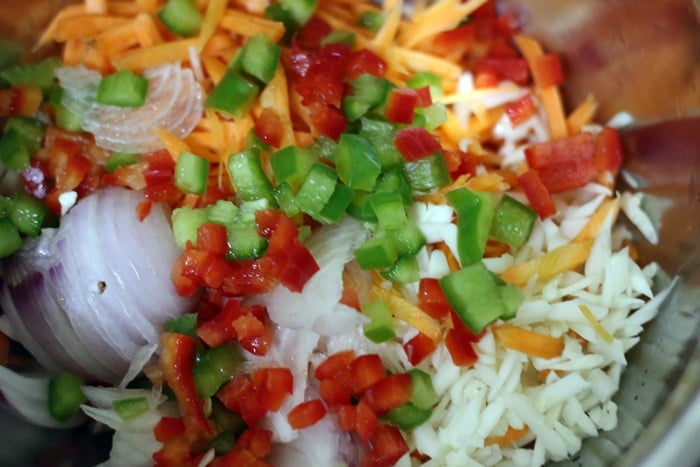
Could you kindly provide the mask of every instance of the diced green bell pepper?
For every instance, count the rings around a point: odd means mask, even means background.
[[[403,167],[404,160],[394,143],[396,132],[396,126],[388,121],[377,118],[371,118],[366,116],[359,119],[359,135],[367,139],[376,150],[378,159],[383,170],[387,170],[394,167]]]
[[[356,44],[356,35],[354,32],[346,30],[332,30],[331,32],[321,39],[320,43],[321,47],[322,47],[328,44],[344,44],[348,45],[352,49],[354,49]]]
[[[362,12],[358,22],[360,26],[369,30],[375,32],[379,31],[383,25],[385,21],[385,17],[384,13],[380,11],[371,10],[367,10]]]
[[[363,270],[382,269],[388,268],[394,264],[398,258],[398,253],[395,240],[389,236],[385,235],[377,235],[364,243],[354,251],[354,255],[359,265]]]
[[[495,210],[498,200],[494,193],[475,191],[464,188],[460,188],[449,192],[445,195],[448,202],[455,210],[457,214],[457,246],[459,259],[463,266],[480,262],[484,253]]]
[[[55,86],[52,91],[49,100],[53,107],[57,126],[64,130],[72,132],[79,132],[83,131],[82,120],[81,116],[69,109],[63,104],[62,100],[65,90],[59,86]]]
[[[139,157],[137,154],[131,153],[127,153],[117,152],[112,154],[111,154],[105,163],[104,166],[105,171],[109,173],[113,173],[118,167],[122,167],[134,164],[138,161]]]
[[[388,80],[368,73],[364,73],[359,76],[351,80],[352,93],[345,97],[342,102],[342,109],[344,114],[350,121],[354,121],[358,119],[369,111],[376,108],[385,102],[390,90],[396,86]]]
[[[429,192],[447,185],[451,182],[449,171],[442,153],[438,152],[413,161],[406,162],[404,168],[409,184],[414,191],[423,192]]]
[[[237,434],[229,431],[222,431],[208,441],[205,445],[207,451],[213,449],[216,456],[222,456],[233,450],[236,446],[237,438]]]
[[[178,157],[175,166],[174,181],[176,186],[185,192],[196,194],[204,194],[207,188],[210,162],[206,159],[189,152],[181,152]]]
[[[282,182],[273,188],[273,195],[280,209],[289,217],[293,217],[301,213],[301,209],[296,200],[296,196],[290,185],[286,182]]]
[[[32,237],[38,236],[48,213],[48,207],[42,201],[22,192],[18,192],[11,200],[9,204],[9,217],[12,221],[20,233]]]
[[[61,60],[56,57],[51,57],[39,62],[27,64],[21,64],[10,67],[0,71],[0,79],[13,86],[22,85],[26,85],[35,86],[41,88],[45,96],[49,96],[52,89],[56,82],[54,73],[55,69],[61,65]]]
[[[247,213],[242,212],[234,222],[227,224],[227,236],[229,248],[227,254],[227,258],[233,260],[255,259],[261,257],[267,249],[268,241],[266,238],[259,235],[253,212]]]
[[[238,217],[240,213],[239,207],[229,200],[218,200],[217,202],[209,206],[207,212],[209,222],[215,223],[223,225],[227,225],[235,221]]]
[[[99,104],[133,108],[143,106],[146,101],[149,87],[149,81],[144,77],[129,70],[120,70],[109,75],[104,76],[100,81],[96,99]]]
[[[384,271],[380,272],[382,277],[394,283],[404,284],[418,281],[420,278],[418,262],[416,256],[399,256],[396,262],[390,267]]]
[[[412,378],[412,383],[411,402],[418,407],[422,409],[430,409],[437,403],[439,399],[432,383],[432,379],[430,375],[424,371],[413,367],[409,372]]]
[[[167,29],[176,34],[183,36],[194,36],[200,29],[204,19],[196,4],[193,0],[168,0],[165,6],[159,11],[157,16]]]
[[[429,131],[433,131],[443,124],[447,121],[447,114],[445,106],[441,103],[433,103],[431,106],[416,108],[415,110],[414,125],[421,125]]]
[[[165,323],[164,330],[165,332],[169,332],[187,335],[192,337],[196,337],[197,317],[197,313],[188,313],[169,320]]]
[[[369,196],[367,201],[374,211],[377,219],[379,228],[382,229],[391,230],[401,228],[407,222],[407,218],[401,194],[395,191],[376,191]]]
[[[407,431],[413,430],[423,424],[429,419],[433,412],[431,409],[422,409],[416,406],[413,403],[409,402],[401,406],[389,410],[383,418],[390,424],[395,426],[402,430]]]
[[[272,184],[263,170],[261,163],[261,159],[259,150],[251,147],[236,154],[231,155],[228,162],[228,169],[232,179],[234,187],[239,198],[244,201],[264,199],[274,203],[274,197],[272,191]]]
[[[414,89],[422,88],[428,85],[433,99],[443,96],[443,80],[441,76],[427,71],[419,71],[407,81],[407,86]]]
[[[490,237],[507,244],[513,248],[520,248],[529,238],[535,223],[537,216],[533,209],[508,195],[504,195],[501,199],[496,209],[489,233]]]
[[[397,229],[387,230],[385,231],[387,235],[391,237],[395,244],[399,255],[411,257],[416,255],[426,244],[426,240],[420,228],[411,220],[407,218],[407,221]]]
[[[34,154],[41,146],[44,139],[46,128],[45,124],[34,118],[26,117],[11,117],[7,119],[4,127],[4,131],[16,130],[22,142],[29,152],[30,154]]]
[[[345,215],[346,211],[352,200],[353,196],[353,191],[349,188],[341,183],[337,183],[334,191],[331,197],[321,211],[318,218],[323,222],[329,224],[339,222]]]
[[[184,206],[174,210],[171,216],[171,220],[174,239],[177,245],[180,249],[184,249],[188,241],[195,245],[197,242],[197,230],[203,224],[209,221],[209,215],[206,209],[196,209],[189,206]]]
[[[286,182],[295,194],[298,191],[312,165],[316,160],[314,153],[309,149],[296,146],[288,146],[277,151],[271,154],[270,158],[270,162],[275,179],[278,184]]]
[[[9,218],[5,217],[0,217],[0,258],[9,256],[21,248],[23,242],[20,234],[17,228]]]
[[[243,71],[265,84],[272,80],[278,66],[281,53],[281,47],[266,35],[261,33],[249,37],[241,52],[240,61],[240,65]]]
[[[362,313],[370,320],[363,325],[363,329],[365,336],[373,342],[378,343],[385,342],[396,337],[392,312],[387,303],[382,300],[375,300],[361,305]]]
[[[413,201],[411,188],[408,183],[402,167],[396,166],[382,172],[375,187],[375,192],[388,191],[398,193],[400,196],[404,205],[407,206],[411,205]]]
[[[226,408],[222,402],[216,397],[211,398],[212,406],[211,415],[210,417],[219,428],[223,431],[232,433],[236,435],[240,434],[247,427],[241,415]]]
[[[62,372],[50,378],[48,392],[48,407],[50,415],[55,419],[61,422],[66,422],[73,416],[79,412],[81,404],[85,403],[87,400],[82,390],[83,381],[78,377],[70,373]]]
[[[337,180],[337,175],[334,169],[323,163],[319,162],[314,162],[310,168],[296,196],[296,201],[301,210],[316,220],[322,220],[321,213],[323,209],[330,200],[336,190]]]
[[[239,118],[247,113],[253,106],[256,100],[259,90],[257,85],[234,70],[229,68],[222,78],[209,95],[205,102],[205,107],[216,110],[233,117]]]
[[[198,393],[201,397],[205,398],[213,396],[223,384],[234,376],[240,369],[243,358],[239,350],[232,344],[228,343],[206,350],[198,359],[195,363],[193,372],[195,385]]]
[[[12,128],[4,132],[0,140],[0,161],[2,165],[8,168],[18,170],[24,170],[30,166],[31,153],[25,144],[21,135],[18,130]]]
[[[379,162],[375,147],[366,139],[361,136],[347,133],[343,133],[340,137],[333,159],[336,165],[336,170],[340,179],[350,188],[356,190],[372,191],[381,172],[381,166]]]

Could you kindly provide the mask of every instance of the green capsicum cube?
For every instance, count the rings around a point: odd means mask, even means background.
[[[387,170],[396,167],[403,167],[404,160],[401,154],[396,147],[394,142],[397,129],[395,125],[383,119],[364,116],[359,119],[359,129],[358,134],[369,141],[375,148],[377,153],[377,157],[383,170]]]
[[[187,313],[174,318],[167,321],[164,326],[164,331],[167,332],[182,334],[187,335],[192,337],[196,337],[197,319],[197,313]]]
[[[296,200],[302,211],[308,214],[315,219],[320,220],[320,214],[323,209],[330,200],[336,188],[337,182],[337,175],[334,169],[323,163],[319,162],[314,162],[308,172],[296,196]]]
[[[175,165],[174,182],[176,186],[185,192],[196,194],[202,194],[206,192],[208,182],[209,168],[210,164],[208,160],[186,151],[179,154]]]
[[[138,397],[117,400],[113,401],[112,406],[116,413],[124,420],[131,420],[146,412],[149,408],[148,399],[144,396]]]
[[[363,325],[363,331],[366,337],[373,342],[378,343],[385,342],[396,337],[392,312],[387,303],[382,300],[376,300],[362,304],[361,311],[370,320]]]
[[[420,279],[418,262],[416,256],[399,256],[396,262],[389,268],[381,272],[382,277],[394,283],[402,284],[414,282],[418,281]]]
[[[449,172],[444,157],[440,151],[414,161],[407,161],[404,166],[406,177],[412,189],[419,192],[429,192],[448,185],[451,181]]]
[[[368,73],[364,73],[351,80],[352,93],[344,98],[342,104],[342,109],[345,115],[351,121],[355,121],[369,111],[376,108],[385,102],[390,90],[396,86],[388,80]]]
[[[288,12],[291,18],[297,26],[302,26],[306,24],[313,14],[318,4],[318,0],[281,0],[280,3],[284,10]]]
[[[520,248],[529,238],[535,223],[537,216],[533,209],[510,196],[506,194],[501,199],[496,209],[489,234],[491,238],[507,244],[513,248]]]
[[[23,242],[22,238],[17,228],[9,218],[5,217],[0,217],[0,258],[9,256],[17,251],[22,246]]]
[[[61,59],[56,57],[52,57],[38,62],[27,64],[21,64],[10,67],[0,71],[0,80],[7,82],[11,86],[23,85],[34,86],[41,88],[45,96],[49,96],[52,89],[56,84],[54,70],[62,64]]]
[[[449,192],[445,195],[448,202],[455,210],[457,214],[457,244],[458,254],[461,264],[465,265],[480,262],[484,253],[495,210],[498,200],[497,196],[493,193],[477,191],[461,188]]]
[[[240,209],[233,201],[227,200],[218,200],[217,202],[209,206],[206,210],[201,210],[206,213],[209,222],[223,225],[227,225],[235,221],[239,217]]]
[[[423,409],[430,409],[437,403],[439,399],[432,383],[432,379],[430,375],[424,371],[416,368],[409,370],[412,380],[411,402],[417,407]]]
[[[375,192],[388,191],[398,193],[400,196],[404,205],[407,206],[411,205],[413,201],[413,195],[402,167],[398,166],[395,166],[384,171],[380,176],[375,187]]]
[[[337,183],[334,191],[331,197],[321,211],[319,215],[319,221],[329,224],[339,222],[345,215],[346,211],[352,200],[353,196],[353,191],[349,188],[341,183]]]
[[[31,237],[36,237],[40,232],[48,212],[48,208],[44,202],[25,193],[21,192],[11,198],[9,205],[9,217],[21,233]]]
[[[79,132],[83,131],[82,120],[81,116],[67,108],[62,102],[65,91],[61,86],[56,86],[52,88],[49,98],[49,101],[53,107],[57,126],[64,130],[72,132]]]
[[[347,212],[351,217],[364,222],[376,223],[377,219],[374,211],[368,201],[370,193],[366,191],[356,190],[352,190],[352,197],[350,203],[347,208]]]
[[[407,86],[414,89],[422,88],[428,86],[430,90],[431,96],[434,99],[443,95],[443,81],[442,77],[434,73],[427,71],[420,71],[413,75],[407,82]]]
[[[2,137],[0,137],[0,161],[2,165],[8,168],[18,170],[22,170],[30,166],[31,153],[26,146],[22,137],[18,130],[11,128],[3,133]]]
[[[388,268],[394,264],[398,258],[398,253],[394,239],[388,236],[378,235],[368,240],[354,251],[354,255],[359,265],[363,270],[382,269]]]
[[[401,406],[389,410],[383,418],[390,424],[395,426],[402,430],[407,431],[413,430],[423,424],[429,419],[433,412],[431,409],[423,409],[416,406],[413,403],[409,402]]]
[[[331,138],[321,135],[316,139],[316,140],[310,147],[311,151],[315,154],[317,158],[322,159],[326,159],[332,161],[333,154],[337,146],[337,142]]]
[[[219,82],[214,88],[205,101],[205,107],[216,110],[225,114],[238,118],[244,115],[252,108],[259,93],[259,88],[257,85],[234,70],[229,68]]]
[[[415,115],[413,124],[417,126],[421,126],[425,128],[429,131],[433,131],[443,124],[447,121],[447,112],[443,103],[433,103],[432,105],[425,107],[415,108]]]
[[[519,288],[512,284],[503,284],[498,288],[504,305],[504,311],[500,317],[500,319],[507,320],[511,319],[515,317],[518,309],[524,300],[524,296]]]
[[[501,317],[508,312],[501,293],[501,287],[494,278],[492,274],[481,261],[465,266],[442,277],[439,281],[441,287],[448,301],[458,316],[473,332],[478,334],[488,325]]]
[[[419,227],[412,220],[408,219],[399,228],[383,231],[388,236],[394,241],[399,255],[411,257],[416,255],[426,244],[426,239]]]
[[[240,66],[244,72],[254,77],[263,83],[268,83],[274,76],[278,66],[282,48],[265,34],[259,33],[248,38],[248,39],[242,50],[240,58]]]
[[[260,151],[256,148],[252,147],[230,156],[227,166],[237,195],[241,200],[246,201],[261,199],[265,199],[269,201],[273,201],[272,184],[263,170],[260,160]]]
[[[402,198],[400,193],[393,191],[376,191],[369,196],[367,201],[374,211],[377,219],[379,228],[390,230],[401,228],[407,221],[407,217]]]
[[[366,139],[359,135],[344,133],[340,137],[333,159],[336,165],[336,170],[340,179],[349,187],[356,190],[372,191],[381,172],[381,166],[378,160],[376,151],[373,145]]]
[[[104,164],[105,171],[109,173],[113,173],[117,168],[126,166],[131,165],[139,161],[139,157],[137,154],[131,153],[115,152],[108,157]]]
[[[196,209],[189,206],[184,206],[174,210],[171,216],[171,220],[174,240],[180,249],[184,249],[188,241],[195,245],[197,242],[197,231],[199,226],[209,221],[209,212],[205,209]]]
[[[301,209],[296,200],[296,196],[290,185],[286,182],[283,182],[274,187],[273,191],[273,195],[280,209],[289,217],[293,217],[301,213]]]
[[[62,372],[52,377],[49,381],[48,394],[49,413],[55,419],[61,422],[66,422],[73,416],[79,412],[81,404],[85,403],[87,399],[82,390],[83,381],[79,377],[67,372]]]
[[[196,34],[200,29],[204,19],[196,4],[193,0],[168,0],[164,7],[159,11],[157,16],[167,29],[176,34],[183,36],[191,36]]]
[[[41,146],[43,142],[46,128],[45,124],[34,118],[28,117],[11,117],[6,120],[4,131],[6,132],[12,130],[17,132],[22,142],[29,152],[30,154],[34,154]]]
[[[268,241],[265,237],[260,236],[255,221],[255,216],[254,212],[246,213],[241,212],[238,218],[233,222],[226,226],[227,230],[228,249],[227,258],[233,260],[257,259],[261,257],[267,249]]]
[[[236,373],[240,371],[241,364],[244,360],[238,348],[231,344],[227,343],[210,349],[204,352],[196,361],[193,372],[195,386],[199,395],[204,398],[213,396],[224,383],[233,377]]]
[[[270,162],[273,174],[277,183],[281,183],[286,182],[292,189],[295,194],[298,191],[312,165],[316,160],[314,153],[309,149],[296,146],[287,146],[271,154],[270,158]]]
[[[99,104],[132,108],[141,106],[146,102],[149,86],[149,81],[144,77],[136,74],[132,71],[128,70],[120,70],[109,75],[104,76],[99,83],[96,100]]]

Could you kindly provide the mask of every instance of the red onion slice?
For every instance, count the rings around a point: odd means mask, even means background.
[[[191,69],[183,68],[178,64],[166,64],[145,70],[143,75],[149,80],[149,91],[145,105],[135,108],[122,108],[97,104],[96,97],[101,76],[99,72],[81,66],[71,67],[62,67],[56,70],[56,75],[65,92],[62,99],[64,105],[81,117],[83,128],[94,135],[96,144],[100,147],[114,151],[140,153],[155,151],[164,147],[156,131],[158,129],[165,130],[180,138],[186,137],[195,127],[203,115],[203,93]]]
[[[116,384],[122,379],[134,357],[144,345],[157,344],[164,322],[190,310],[196,301],[178,296],[170,277],[171,267],[180,253],[172,236],[167,208],[154,204],[151,214],[142,222],[137,219],[135,207],[143,198],[142,193],[121,188],[107,188],[96,192],[80,201],[62,220],[60,228],[44,230],[40,237],[27,243],[18,253],[0,263],[0,302],[12,329],[12,336],[25,346],[43,366],[52,371],[63,369],[73,372],[88,380]]]

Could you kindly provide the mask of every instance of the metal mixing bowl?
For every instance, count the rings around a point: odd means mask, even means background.
[[[563,89],[566,105],[571,108],[592,92],[600,103],[598,117],[603,122],[619,111],[628,111],[643,125],[641,129],[625,133],[625,142],[632,158],[625,169],[643,181],[639,189],[649,194],[649,205],[655,207],[661,228],[659,246],[651,245],[640,239],[639,246],[643,261],[657,260],[666,272],[659,279],[659,288],[679,276],[680,281],[657,317],[643,333],[641,342],[628,354],[629,363],[617,396],[619,424],[616,429],[586,441],[579,456],[559,465],[700,466],[700,443],[695,439],[700,431],[700,267],[700,118],[700,0],[499,0],[499,8],[518,17],[526,32],[542,40],[546,48],[562,55],[567,78]],[[19,463],[19,446],[31,441],[29,450],[47,450],[36,463],[43,465],[58,465],[62,459],[81,459],[64,465],[89,465],[102,438],[91,433],[59,433],[31,428],[18,421],[1,420],[0,425],[14,424],[0,444],[0,465]],[[0,5],[0,37],[31,43],[53,13],[69,0],[3,0]],[[666,125],[653,123],[665,119]]]

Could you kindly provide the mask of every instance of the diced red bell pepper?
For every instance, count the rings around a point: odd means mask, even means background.
[[[338,412],[338,420],[339,426],[341,430],[347,432],[352,431],[355,429],[357,417],[357,409],[355,405],[350,404],[346,404],[339,407]]]
[[[329,411],[334,412],[338,410],[342,406],[350,403],[352,396],[352,392],[351,388],[331,378],[321,380],[319,390],[320,395],[327,405]]]
[[[255,123],[254,132],[261,140],[272,147],[279,148],[281,143],[282,138],[284,131],[281,120],[277,112],[269,108],[263,108]]]
[[[415,366],[417,365],[434,352],[437,347],[436,343],[429,337],[421,333],[420,333],[409,340],[403,345],[404,352],[405,352],[410,363]]]
[[[199,398],[194,381],[193,373],[196,350],[196,338],[182,334],[167,332],[161,335],[162,350],[161,357],[161,365],[165,381],[175,394],[179,405],[185,416],[185,424],[196,428],[202,432],[210,435],[212,431],[204,415],[202,402]]]
[[[379,424],[376,428],[371,438],[371,442],[372,449],[366,453],[361,462],[361,467],[388,467],[396,464],[403,456],[409,452],[409,446],[398,428],[387,424]]]
[[[320,399],[313,399],[311,400],[302,402],[293,408],[288,415],[288,420],[291,427],[295,429],[302,429],[311,426],[321,420],[326,415],[326,407]]]
[[[526,94],[526,95],[515,101],[507,105],[505,111],[511,123],[514,127],[522,123],[535,114],[537,109],[531,94]]]
[[[537,171],[542,181],[550,193],[556,193],[580,187],[593,180],[596,174],[594,164],[595,141],[591,133],[582,133],[575,136],[531,145],[524,150],[529,167]]]
[[[294,45],[305,49],[312,50],[319,49],[321,46],[321,41],[332,31],[332,27],[328,23],[317,16],[312,16],[294,37]]]
[[[315,368],[314,375],[317,379],[322,380],[335,377],[339,372],[350,367],[351,364],[355,358],[355,352],[351,349],[346,351],[342,351],[332,354]]]
[[[27,116],[34,116],[43,99],[42,92],[40,88],[32,86],[14,86],[12,87],[0,90],[0,117],[16,116],[20,115]]]
[[[614,128],[605,126],[598,134],[595,147],[594,166],[599,171],[606,171],[616,172],[621,168],[624,157],[623,149],[618,130]]]
[[[443,292],[438,279],[434,278],[423,278],[419,281],[418,300],[418,304],[419,308],[427,313],[431,316],[438,319],[442,319],[448,316],[452,308]]]
[[[361,400],[355,407],[355,425],[354,429],[359,439],[365,443],[368,443],[379,424],[379,420],[377,415],[367,402]]]
[[[197,331],[197,336],[210,347],[213,348],[233,340],[236,334],[233,325],[234,321],[243,314],[239,300],[232,299],[227,302],[214,317],[198,326]]]
[[[185,433],[186,428],[183,419],[178,417],[162,417],[153,430],[157,441],[162,442],[167,442]]]
[[[556,207],[551,195],[535,170],[529,170],[518,177],[519,183],[525,194],[531,206],[542,220],[553,215],[556,213]]]
[[[259,396],[265,409],[269,411],[277,411],[288,396],[292,394],[293,388],[293,375],[290,369],[282,367],[271,368],[264,368],[256,370],[251,374],[251,380],[255,389]]]
[[[393,408],[399,407],[410,401],[412,390],[412,379],[410,374],[404,373],[399,373],[386,376],[369,387],[363,394],[362,399],[367,402],[374,411],[380,415]]]
[[[349,80],[357,77],[364,73],[368,73],[377,76],[382,76],[386,73],[387,64],[380,56],[366,48],[364,48],[353,52],[349,55],[345,72],[345,78]]]
[[[350,370],[353,378],[353,393],[360,394],[377,382],[386,376],[386,370],[380,357],[376,354],[365,354],[357,357],[353,360],[350,366]]]
[[[409,127],[399,130],[396,134],[394,144],[406,161],[415,161],[424,157],[435,153],[442,150],[441,144],[437,138],[422,127]]]
[[[448,331],[445,340],[445,344],[455,365],[468,367],[473,365],[478,359],[478,355],[474,349],[472,344],[477,343],[483,334],[483,332],[475,335],[453,311],[451,313],[453,328]]]
[[[224,256],[228,250],[228,243],[226,227],[224,225],[212,223],[205,223],[200,225],[197,231],[197,248],[201,250],[207,251],[215,255]]]
[[[310,105],[311,120],[318,133],[334,140],[338,140],[340,136],[348,125],[348,119],[338,107],[317,102]]]
[[[413,122],[415,109],[418,102],[418,95],[415,89],[405,88],[394,88],[389,94],[387,102],[385,115],[388,121],[401,124],[410,124]]]
[[[217,392],[217,396],[222,403],[230,410],[237,413],[241,413],[241,406],[247,397],[255,392],[254,385],[248,376],[242,373],[238,373],[232,378]]]
[[[494,73],[499,81],[508,80],[520,85],[524,85],[528,83],[530,76],[530,71],[527,63],[523,58],[501,57],[484,57],[476,61],[474,69],[475,74],[486,72]]]
[[[248,427],[239,435],[236,441],[236,449],[243,451],[248,451],[254,455],[257,459],[264,459],[272,451],[272,438],[273,434],[270,430],[254,427]]]

